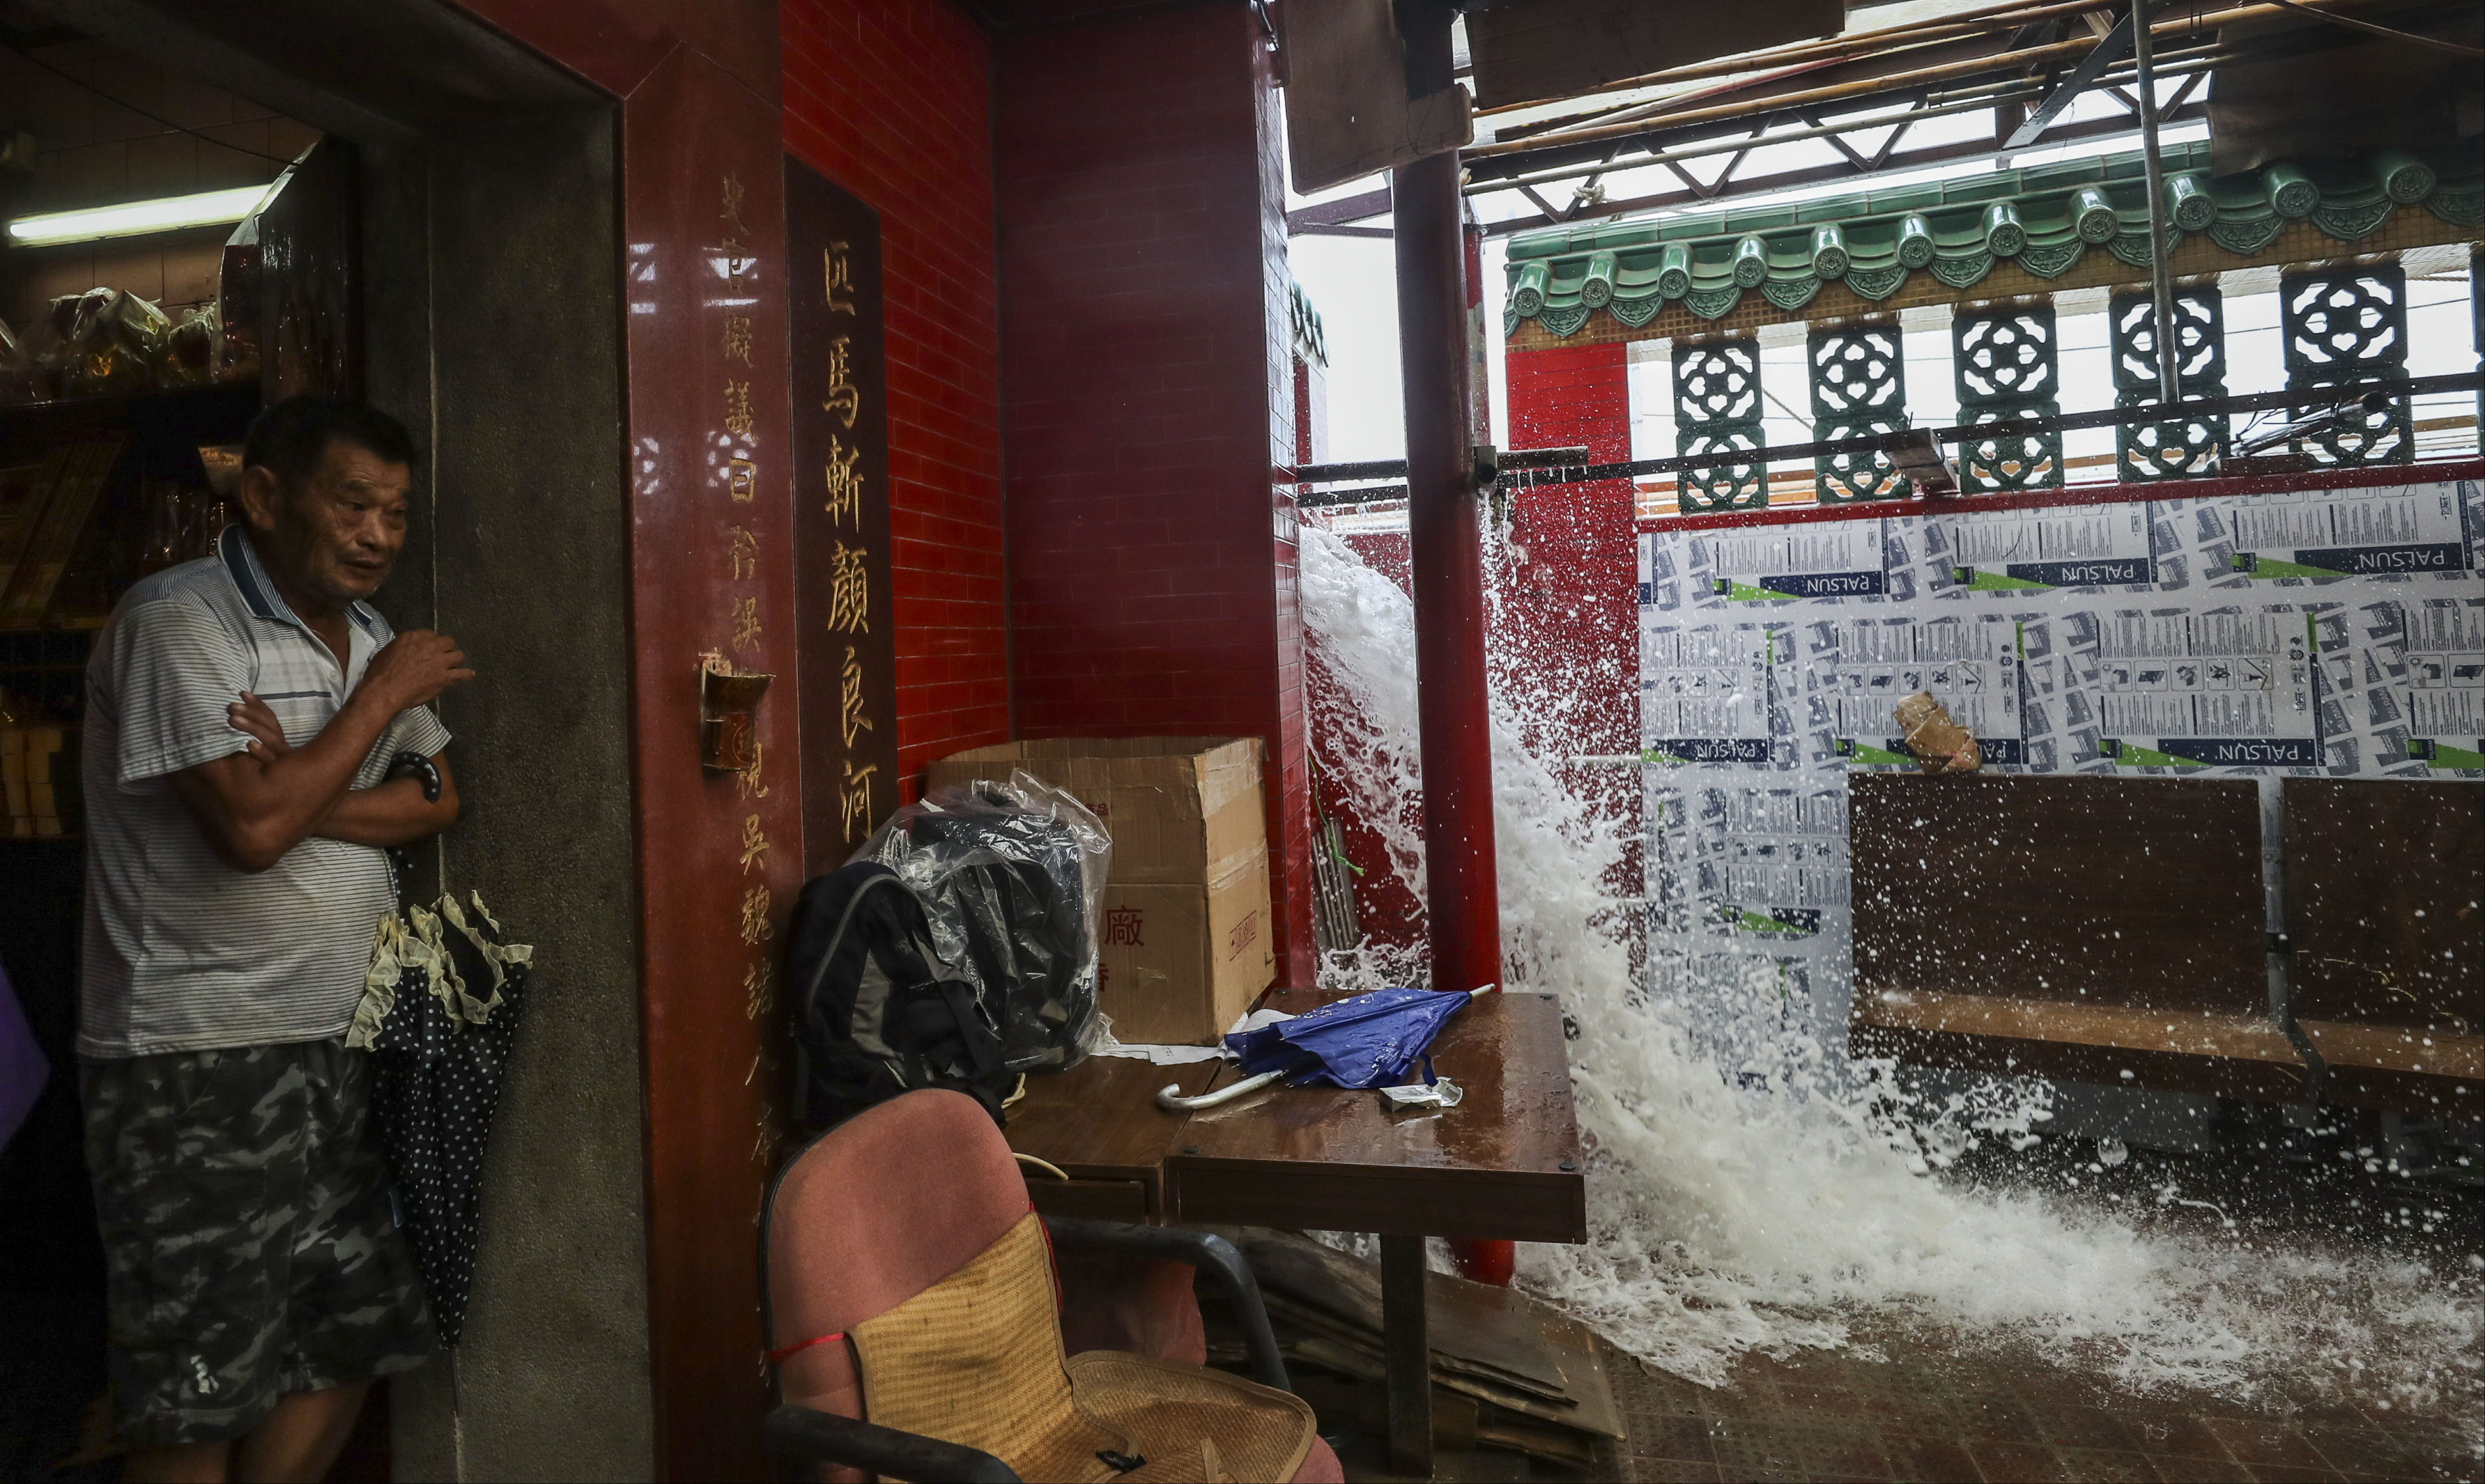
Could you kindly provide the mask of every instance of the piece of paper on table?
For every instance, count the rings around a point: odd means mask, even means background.
[[[1462,1099],[1462,1091],[1453,1080],[1442,1078],[1432,1084],[1415,1084],[1379,1089],[1385,1103],[1392,1111],[1414,1107],[1455,1108]]]
[[[1189,1065],[1212,1060],[1235,1058],[1221,1043],[1211,1045],[1142,1043],[1124,1043],[1113,1037],[1109,1016],[1100,1016],[1099,1039],[1090,1047],[1091,1054],[1143,1060],[1159,1066]],[[1237,1020],[1227,1034],[1240,1034],[1293,1017],[1286,1012],[1262,1009],[1248,1013]]]
[[[1134,1044],[1118,1041],[1106,1029],[1090,1048],[1092,1055],[1143,1060],[1158,1066],[1185,1065],[1220,1059],[1226,1055],[1221,1046],[1183,1044]]]

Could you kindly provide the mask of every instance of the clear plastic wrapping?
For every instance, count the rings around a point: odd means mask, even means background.
[[[1006,1065],[1014,1071],[1066,1067],[1083,1060],[1097,1034],[1098,936],[1111,839],[1096,816],[1074,796],[1020,769],[1005,782],[979,780],[970,787],[938,789],[916,804],[900,808],[852,858],[876,862],[895,872],[923,901],[939,954],[952,963],[970,966],[978,985],[977,1002],[997,1019]]]
[[[222,252],[217,303],[219,335],[217,379],[225,382],[257,379],[260,368],[261,252],[259,240],[259,215],[256,210],[233,229]],[[262,211],[290,178],[289,168],[259,204]]]
[[[168,319],[156,306],[123,289],[99,287],[53,301],[52,321],[61,331],[61,393],[68,397],[117,394],[150,389],[172,327]]]

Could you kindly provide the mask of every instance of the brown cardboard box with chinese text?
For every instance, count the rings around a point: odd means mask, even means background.
[[[1211,1043],[1245,1012],[1274,977],[1266,849],[1219,880],[1206,885],[1110,882],[1105,895],[1100,961],[1100,1006],[1112,1020],[1114,1037],[1128,1043]]]

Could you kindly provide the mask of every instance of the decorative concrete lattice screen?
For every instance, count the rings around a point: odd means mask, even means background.
[[[1825,442],[1898,431],[1909,427],[1902,336],[1895,318],[1886,322],[1814,329],[1807,338],[1807,354],[1815,440]],[[1904,497],[1910,490],[1888,455],[1880,453],[1833,453],[1815,456],[1816,498],[1824,503]]]
[[[1758,339],[1749,336],[1703,342],[1678,342],[1673,351],[1676,421],[1681,454],[1687,457],[1757,449],[1764,445]],[[1685,512],[1757,507],[1767,504],[1766,466],[1755,462],[1700,466],[1681,474],[1679,503]]]
[[[2013,421],[2058,416],[2061,383],[2056,314],[2050,304],[1962,309],[1952,319],[1953,366],[1961,422],[1970,425]],[[1961,488],[1977,494],[2060,486],[2064,482],[2062,436],[2059,431],[1973,439],[1958,445]]]
[[[2408,375],[2409,320],[2406,271],[2393,263],[2287,272],[2279,285],[2287,387],[2307,391]],[[1962,306],[1952,318],[1951,351],[1960,423],[1969,426],[2059,416],[2062,379],[2057,310],[2042,299]],[[1805,340],[1813,438],[1823,443],[1908,429],[1904,342],[1896,315],[1813,327]],[[1759,341],[1748,334],[1674,342],[1675,423],[1685,458],[1764,447]],[[2116,472],[2122,482],[2148,482],[2205,475],[2232,426],[2228,414],[2204,415],[2116,429]],[[1967,439],[1957,446],[1961,485],[1972,494],[2056,488],[2065,483],[2063,438],[2058,431]],[[2286,445],[2322,469],[2404,464],[2416,458],[2411,400],[2404,394]],[[2189,285],[2173,291],[2179,396],[2191,402],[2228,394],[2224,294],[2213,285]],[[2154,304],[2144,287],[2113,293],[2106,314],[2111,375],[2117,407],[2159,400]],[[1885,453],[1816,454],[1814,496],[1824,503],[1905,498],[1911,487]],[[1683,474],[1679,506],[1685,513],[1756,508],[1768,504],[1766,470],[1758,462],[1705,464]]]
[[[2121,426],[2116,430],[2117,476],[2124,482],[2144,482],[2198,476],[2209,472],[2218,443],[2227,435],[2230,420],[2223,414],[2177,421]],[[2174,323],[2178,395],[2194,400],[2226,396],[2226,357],[2223,293],[2213,285],[2178,288],[2171,294]],[[2152,295],[2146,290],[2124,290],[2111,296],[2108,312],[2110,360],[2117,408],[2158,402],[2162,391],[2157,360],[2156,315]]]
[[[2315,390],[2347,382],[2405,376],[2409,329],[2405,271],[2394,263],[2287,273],[2280,283],[2282,337],[2289,389]],[[2357,419],[2344,420],[2290,445],[2321,467],[2412,463],[2416,457],[2410,399],[2402,394]]]

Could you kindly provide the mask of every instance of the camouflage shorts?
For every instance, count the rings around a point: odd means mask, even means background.
[[[371,1075],[368,1055],[329,1040],[82,1063],[88,1157],[107,1260],[111,1387],[121,1438],[135,1444],[235,1439],[258,1426],[284,1394],[347,1385],[417,1366],[435,1347],[431,1315],[410,1250],[393,1219],[389,1179],[369,1117]]]

